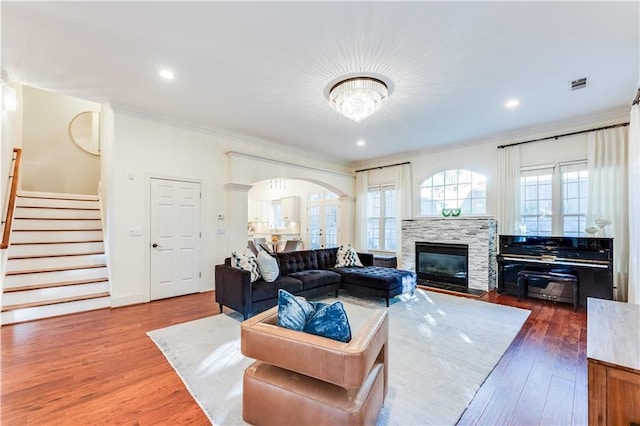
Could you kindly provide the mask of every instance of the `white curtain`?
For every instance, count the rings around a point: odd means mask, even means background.
[[[520,178],[521,163],[520,160],[520,150],[518,145],[514,145],[499,149],[498,156],[498,184],[499,192],[498,209],[499,233],[505,235],[520,234],[521,197]]]
[[[355,229],[355,242],[354,244],[357,251],[364,252],[368,252],[367,241],[367,209],[368,187],[368,171],[362,171],[360,172],[356,172],[356,206]]]
[[[401,263],[402,257],[402,220],[411,219],[412,217],[412,190],[411,169],[410,164],[403,164],[395,167],[396,221],[396,239],[397,243],[396,254],[398,265],[398,269],[402,267]]]
[[[628,163],[629,173],[628,197],[629,229],[629,265],[628,288],[628,303],[640,304],[640,105],[636,104],[632,106],[630,116],[630,123],[628,133],[628,145],[629,159]]]
[[[589,190],[587,204],[587,226],[595,226],[600,228],[599,236],[614,238],[614,285],[617,289],[614,293],[614,300],[627,301],[629,237],[628,206],[628,175],[627,130],[626,126],[587,133],[588,148],[587,155],[589,178]]]

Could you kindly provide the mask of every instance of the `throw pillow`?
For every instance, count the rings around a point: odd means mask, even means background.
[[[305,325],[303,331],[335,340],[347,343],[351,340],[351,333],[350,326],[343,304],[339,301],[332,304],[319,307],[311,319]]]
[[[278,325],[282,327],[298,331],[302,331],[309,318],[315,313],[315,307],[308,302],[304,298],[295,296],[283,289],[278,289]]]
[[[265,281],[270,283],[275,281],[279,275],[279,268],[278,264],[277,259],[272,256],[264,251],[260,251],[257,256],[257,262],[260,274]]]
[[[344,246],[340,246],[337,252],[336,256],[337,260],[336,263],[336,267],[344,267],[355,266],[362,267],[363,265],[359,259],[357,253],[350,243],[346,248]]]
[[[257,261],[255,256],[249,249],[245,249],[245,253],[231,252],[231,266],[243,270],[251,272],[251,282],[257,281],[260,277]]]

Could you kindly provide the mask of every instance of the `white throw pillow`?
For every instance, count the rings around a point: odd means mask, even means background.
[[[336,255],[337,259],[336,267],[344,267],[355,266],[362,267],[363,265],[359,259],[357,253],[350,243],[346,248],[344,246],[340,246],[338,250]]]
[[[251,282],[257,281],[260,277],[259,269],[255,255],[247,248],[244,253],[239,253],[235,252],[235,251],[231,253],[231,266],[243,270],[251,272]]]
[[[257,258],[257,262],[260,274],[266,282],[274,282],[278,278],[279,274],[279,268],[277,260],[272,256],[263,250],[259,252]]]

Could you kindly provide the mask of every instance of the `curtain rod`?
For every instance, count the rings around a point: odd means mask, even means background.
[[[398,166],[407,164],[411,164],[411,163],[407,161],[408,162],[399,163],[388,165],[376,167],[374,167],[363,169],[357,170],[355,171],[356,173],[366,171],[380,169],[385,168]]]
[[[547,140],[552,139],[557,139],[561,137],[565,137],[579,134],[608,129],[627,126],[630,124],[628,122],[623,123],[585,130],[568,133],[536,139],[525,141],[508,144],[498,146],[497,149],[503,149],[507,147],[525,144],[535,142]]]

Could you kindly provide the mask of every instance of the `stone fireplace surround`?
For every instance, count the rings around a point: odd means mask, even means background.
[[[467,244],[469,248],[468,257],[468,282],[469,288],[485,291],[490,291],[496,287],[497,267],[496,257],[497,249],[497,226],[495,218],[485,217],[460,217],[458,218],[419,218],[402,221],[402,269],[415,271],[415,242],[453,243],[458,244]]]

